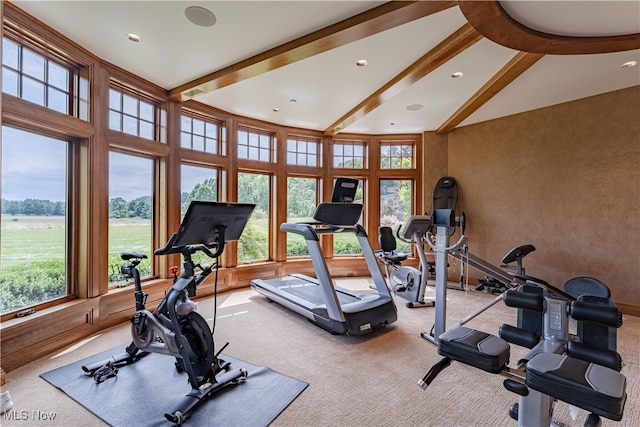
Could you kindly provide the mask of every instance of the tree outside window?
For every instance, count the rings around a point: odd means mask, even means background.
[[[287,177],[287,222],[293,223],[300,222],[308,222],[313,221],[313,216],[317,203],[317,178]],[[309,256],[306,242],[302,236],[294,233],[287,233],[287,256]]]
[[[252,261],[269,259],[269,212],[270,188],[270,176],[265,174],[238,172],[238,202],[255,204],[256,206],[250,218],[249,219],[238,244],[238,261],[247,263]]]
[[[391,179],[380,180],[380,226],[388,226],[392,228],[395,234],[397,229],[405,224],[411,215],[412,209],[412,180]],[[397,251],[411,253],[411,245],[397,240]]]

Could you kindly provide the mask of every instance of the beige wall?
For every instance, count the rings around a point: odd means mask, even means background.
[[[470,252],[498,266],[502,257],[512,247],[527,243],[533,244],[537,250],[524,259],[528,274],[539,277],[559,287],[568,279],[578,276],[590,276],[600,279],[611,288],[614,299],[625,311],[640,314],[640,86],[499,119],[459,128],[442,138],[430,132],[425,133],[425,207],[431,207],[431,192],[438,178],[446,174],[456,178],[459,188],[458,212],[466,212]],[[481,272],[471,272],[471,277],[482,278]]]

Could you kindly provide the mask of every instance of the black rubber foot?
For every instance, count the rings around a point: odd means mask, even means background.
[[[517,421],[518,419],[518,412],[519,404],[517,403],[513,403],[509,408],[509,416],[513,419]]]

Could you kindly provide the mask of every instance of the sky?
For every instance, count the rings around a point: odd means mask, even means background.
[[[2,131],[2,199],[10,200],[39,199],[54,201],[65,201],[65,179],[67,163],[66,142],[3,126]],[[118,153],[110,153],[110,172],[109,176],[110,188],[110,198],[121,197],[128,201],[144,195],[150,195],[152,190],[152,160]]]
[[[66,164],[66,142],[32,134],[9,127],[2,126],[2,198],[9,200],[23,200],[28,198],[61,201],[65,201],[65,189],[64,180]]]
[[[54,201],[65,201],[65,170],[67,166],[66,142],[30,133],[6,126],[2,126],[2,199],[10,200],[39,199]],[[110,185],[109,198],[121,197],[127,201],[152,194],[153,161],[151,159],[111,152],[109,156],[109,179]],[[206,168],[190,166],[182,166],[182,191],[191,191],[195,185],[215,176],[214,170]]]

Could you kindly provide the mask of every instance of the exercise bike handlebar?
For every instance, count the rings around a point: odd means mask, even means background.
[[[435,239],[432,238],[433,234],[429,231],[427,231],[427,237],[426,241],[430,247],[434,251],[438,251],[438,250],[447,252],[456,250],[465,245],[467,240],[467,238],[463,233],[455,244],[442,248],[431,242]]]
[[[192,254],[198,251],[205,253],[209,258],[218,258],[223,252],[225,244],[225,226],[217,226],[218,234],[216,241],[208,244],[202,243],[175,247],[174,244],[177,241],[178,234],[174,232],[165,246],[165,247],[156,249],[154,252],[155,255],[166,255],[175,253],[188,254]],[[215,247],[214,253],[210,250]]]

